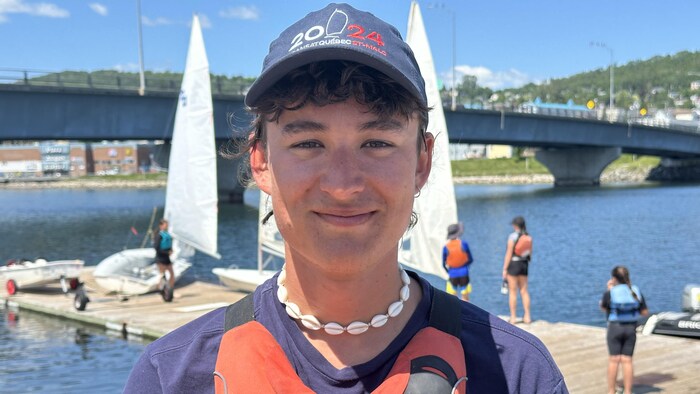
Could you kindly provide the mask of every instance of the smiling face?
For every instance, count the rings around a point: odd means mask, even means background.
[[[287,244],[287,259],[299,264],[305,264],[329,272],[344,273],[369,268],[369,265],[385,262],[396,263],[398,241],[408,226],[415,194],[423,185],[429,176],[433,139],[428,135],[425,146],[417,150],[418,124],[414,115],[409,121],[402,116],[382,117],[369,111],[352,99],[344,102],[321,106],[310,104],[293,111],[283,111],[277,121],[266,122],[266,142],[258,144],[251,154],[251,166],[255,180],[260,189],[271,195],[276,223]]]

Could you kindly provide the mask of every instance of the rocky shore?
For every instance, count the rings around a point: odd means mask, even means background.
[[[87,189],[95,189],[152,188],[165,188],[167,179],[142,179],[118,180],[95,177],[93,178],[69,179],[54,179],[38,181],[12,181],[0,184],[0,189],[32,189],[49,188],[76,189],[80,188]],[[545,184],[554,182],[553,176],[549,174],[539,174],[521,175],[489,176],[476,176],[454,177],[454,183],[459,184]],[[623,168],[605,171],[601,177],[601,183],[640,183],[646,180],[650,169],[642,168]]]

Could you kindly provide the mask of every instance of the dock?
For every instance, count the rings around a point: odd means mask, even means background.
[[[32,311],[120,331],[124,336],[133,335],[154,339],[216,308],[232,303],[246,295],[214,284],[195,282],[176,288],[174,301],[166,304],[158,293],[130,297],[127,301],[114,295],[102,294],[94,290],[95,286],[90,276],[91,270],[85,270],[84,278],[91,300],[85,311],[76,311],[73,306],[73,294],[63,294],[58,285],[8,296],[3,288],[0,292],[0,299],[8,306]],[[568,323],[554,323],[543,321],[535,321],[529,324],[516,325],[540,338],[549,349],[563,374],[570,392],[578,394],[604,393],[607,389],[606,373],[608,360],[605,328]],[[634,393],[700,393],[700,340],[657,335],[643,335],[638,335],[634,358]],[[620,372],[619,385],[622,385]]]

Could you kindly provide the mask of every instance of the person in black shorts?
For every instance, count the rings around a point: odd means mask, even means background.
[[[524,311],[523,322],[527,324],[531,323],[530,302],[530,296],[528,290],[528,268],[532,252],[532,239],[527,231],[525,221],[522,216],[516,216],[511,223],[514,231],[508,237],[503,269],[502,276],[508,283],[509,293],[510,323],[514,324],[516,320],[517,299],[518,289],[521,297]]]
[[[633,369],[632,358],[636,342],[636,329],[638,317],[649,315],[645,299],[637,287],[631,284],[628,268],[621,266],[617,266],[612,270],[611,277],[607,284],[607,289],[600,302],[601,309],[606,312],[608,321],[607,334],[607,342],[609,353],[609,360],[607,373],[608,379],[608,393],[615,393],[615,387],[620,363],[622,364],[624,393],[628,394],[632,393],[633,377]]]
[[[172,264],[170,257],[173,251],[172,248],[172,237],[168,231],[168,221],[165,219],[161,219],[159,223],[159,231],[155,234],[154,241],[154,246],[156,253],[155,261],[161,273],[168,272],[170,277],[168,278],[170,289],[174,289],[174,283],[175,279]]]

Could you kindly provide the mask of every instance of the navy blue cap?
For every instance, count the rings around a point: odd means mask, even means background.
[[[328,60],[343,60],[356,62],[373,68],[383,73],[406,89],[425,105],[427,105],[425,85],[413,53],[396,28],[367,12],[357,10],[349,5],[332,3],[321,10],[312,12],[282,32],[278,38],[271,43],[268,55],[264,59],[262,72],[249,89],[245,99],[245,104],[250,107],[254,107],[261,95],[291,71],[306,64]]]

